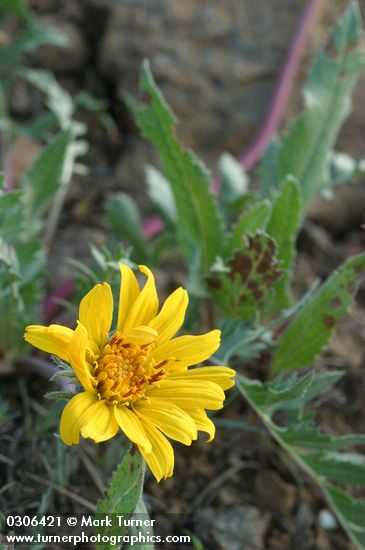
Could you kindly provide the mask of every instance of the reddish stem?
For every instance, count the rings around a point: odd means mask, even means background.
[[[162,220],[157,216],[152,216],[148,218],[147,218],[142,227],[142,231],[144,236],[147,240],[151,240],[154,236],[161,232],[164,228],[164,224]]]
[[[261,128],[251,144],[240,160],[242,166],[245,170],[249,170],[257,163],[273,135],[278,131],[293,85],[297,72],[305,50],[305,46],[314,22],[318,14],[319,8],[322,0],[308,0],[307,4],[301,17],[277,84],[276,89],[269,108],[268,113]]]

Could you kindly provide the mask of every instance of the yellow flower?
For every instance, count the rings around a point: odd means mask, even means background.
[[[113,314],[113,299],[110,286],[106,283],[96,285],[80,302],[78,325],[75,330],[58,325],[42,326],[27,326],[25,340],[36,347],[70,363],[84,391],[75,395],[65,406],[60,420],[60,435],[66,445],[78,444],[80,436],[102,442],[115,436],[120,428],[129,439],[137,445],[157,480],[172,476],[174,464],[173,448],[166,437],[188,445],[196,439],[198,430],[209,433],[209,442],[214,438],[215,428],[204,409],[217,410],[223,407],[224,391],[235,384],[231,379],[236,374],[233,370],[223,366],[188,368],[208,359],[220,346],[220,331],[216,330],[199,336],[186,335],[173,338],[183,323],[188,301],[187,292],[180,287],[168,297],[158,314],[159,304],[153,275],[147,267],[139,266],[140,271],[148,277],[142,291],[133,272],[127,265],[120,264],[122,282],[120,291],[116,331],[110,333]]]

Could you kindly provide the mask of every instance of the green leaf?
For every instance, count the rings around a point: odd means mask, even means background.
[[[45,255],[40,242],[33,240],[26,242],[15,239],[13,244],[9,245],[3,242],[0,238],[0,353],[16,356],[25,346],[23,336],[24,328],[27,324],[40,322],[40,306],[44,296],[44,277]]]
[[[229,260],[227,266],[222,265],[218,262],[213,266],[210,275],[206,280],[211,293],[227,317],[237,317],[244,320],[254,317],[260,309],[264,310],[270,302],[272,287],[281,274],[281,267],[276,256],[276,245],[272,238],[264,233],[260,232],[253,236],[248,234],[245,245]]]
[[[323,52],[316,58],[304,89],[305,108],[303,113],[293,124],[284,138],[281,146],[276,170],[278,183],[290,174],[297,178],[302,186],[304,201],[303,205],[306,209],[313,198],[325,188],[329,179],[329,158],[339,131],[350,110],[351,104],[351,93],[363,67],[364,57],[361,44],[362,33],[360,13],[357,2],[352,2],[333,31],[331,42],[329,46],[330,54]]]
[[[176,139],[175,132],[176,119],[156,85],[147,62],[144,62],[141,77],[141,88],[144,93],[143,101],[139,104],[128,101],[134,112],[137,123],[143,134],[158,150],[160,154],[165,175],[171,187],[177,210],[179,222],[178,231],[186,261],[190,261],[193,253],[194,243],[201,248],[201,272],[207,273],[215,258],[221,252],[222,240],[222,222],[218,207],[210,188],[210,176],[204,165],[196,158],[192,152],[184,150]]]
[[[328,483],[326,486],[326,494],[337,514],[341,519],[341,523],[346,525],[346,530],[352,534],[352,535],[359,544],[358,548],[365,548],[365,524],[364,520],[365,516],[365,501],[353,498],[351,495],[343,491],[339,488]]]
[[[125,520],[133,515],[142,495],[145,465],[140,453],[136,450],[129,448],[126,453],[122,461],[115,472],[109,484],[105,498],[97,504],[96,517],[105,518],[104,516],[123,515]],[[119,526],[117,521],[112,521],[113,526],[100,526],[96,528],[96,532],[101,535],[117,535],[121,536],[127,532],[128,527],[123,525]],[[99,547],[105,550],[113,547],[105,543]]]
[[[243,323],[240,319],[225,319],[218,324],[221,331],[221,344],[219,349],[214,355],[215,359],[221,364],[227,364],[232,357],[237,355],[247,360],[257,356],[263,351],[270,349],[273,345],[271,332],[265,327],[261,326],[253,326]]]
[[[68,400],[72,398],[74,394],[72,392],[64,391],[51,391],[53,392],[48,392],[44,395],[45,399],[58,401],[68,399]]]
[[[54,375],[53,374],[49,380],[51,382],[59,379],[60,378],[65,378],[76,385],[80,384],[79,383],[77,378],[74,373],[72,369],[67,369],[69,370],[61,370],[57,371]]]
[[[332,371],[316,374],[316,375],[306,393],[302,398],[303,404],[304,405],[319,395],[333,386],[341,379],[344,374],[344,371],[340,371],[330,370]]]
[[[152,166],[148,165],[145,170],[149,197],[152,203],[165,222],[171,227],[175,226],[177,222],[177,213],[174,198],[169,184],[161,172]]]
[[[349,183],[353,183],[358,176],[363,172],[363,161],[355,161],[352,157],[345,153],[333,153],[331,158],[330,165],[330,178],[329,185],[333,187],[334,186],[340,184]]]
[[[33,21],[33,14],[29,8],[25,4],[22,0],[1,0],[0,5],[0,12],[3,13],[3,12],[17,16],[20,19],[27,24],[31,24]]]
[[[223,153],[220,158],[218,167],[221,181],[220,195],[225,203],[232,203],[246,193],[248,186],[248,177],[241,165],[233,156],[227,153]]]
[[[26,136],[33,140],[38,141],[42,141],[48,136],[58,129],[58,122],[56,116],[51,112],[46,112],[41,114],[37,117],[31,119],[31,120],[17,126],[17,129],[19,133]]]
[[[275,283],[275,295],[274,302],[271,307],[273,311],[289,307],[292,301],[290,290],[290,285],[296,251],[295,244],[301,221],[301,190],[297,181],[289,175],[282,185],[278,196],[274,199],[272,207],[272,214],[267,229],[268,234],[274,238],[277,246],[277,257],[280,261],[284,272],[282,277]]]
[[[143,521],[143,525],[134,526],[130,527],[128,531],[128,535],[138,537],[138,540],[142,540],[141,535],[146,538],[143,540],[148,541],[152,539],[154,533],[152,525],[148,525],[150,518],[142,495],[135,509],[132,519],[141,520]],[[139,550],[152,550],[152,546],[151,543],[145,542],[139,542],[138,545]],[[128,548],[133,549],[134,545],[127,545]]]
[[[23,217],[21,201],[21,191],[2,192],[0,189],[0,236],[7,244],[11,243],[19,237],[23,229]]]
[[[318,475],[337,482],[352,486],[361,486],[365,485],[365,457],[354,453],[320,453],[319,452],[309,454],[301,453],[303,462],[309,466]]]
[[[324,346],[326,345],[338,322],[347,311],[352,302],[357,289],[357,282],[360,274],[363,270],[365,265],[365,253],[353,257],[346,261],[322,286],[315,296],[300,310],[298,314],[281,336],[273,360],[273,369],[279,369],[290,370],[311,364]]]
[[[279,327],[283,322],[295,317],[300,310],[308,303],[309,303],[313,296],[314,296],[320,285],[320,280],[316,279],[312,284],[296,303],[293,304],[290,308],[282,310],[279,315],[275,319],[273,326]]]
[[[115,237],[123,240],[127,240],[133,247],[133,257],[143,262],[148,256],[148,250],[146,241],[142,233],[142,223],[138,209],[135,202],[130,196],[123,193],[116,193],[109,196],[105,203],[105,207],[106,219],[109,226]]]
[[[32,165],[27,171],[22,180],[22,185],[24,189],[22,201],[24,206],[25,216],[28,223],[32,223],[40,217],[45,211],[50,201],[60,186],[66,159],[67,148],[70,142],[70,133],[66,131],[60,133],[51,143],[42,150]]]
[[[284,401],[301,400],[313,381],[314,376],[311,371],[304,376],[299,378],[293,376],[282,383],[281,377],[279,377],[280,384],[276,383],[264,385],[259,380],[245,379],[245,387],[249,389],[250,396],[254,400],[256,405],[265,409],[265,411],[269,411],[273,405],[277,404],[283,406]]]
[[[342,526],[356,547],[365,550],[365,501],[353,498],[350,494],[330,483],[331,478],[344,485],[363,486],[365,482],[365,456],[357,453],[343,453],[334,451],[356,445],[364,445],[365,434],[358,434],[336,437],[321,433],[314,423],[314,414],[302,414],[310,393],[316,396],[321,387],[329,387],[331,383],[330,379],[320,375],[321,381],[317,384],[317,377],[309,378],[308,374],[301,378],[291,376],[285,380],[281,374],[273,382],[264,384],[259,381],[253,381],[241,375],[237,376],[237,387],[244,397],[259,416],[263,423],[276,441],[322,490]],[[275,387],[277,395],[281,394],[281,400],[277,402],[279,409],[288,412],[288,405],[292,405],[294,414],[287,414],[286,426],[280,419],[280,426],[273,421],[273,414],[277,409],[272,406],[273,387]],[[292,389],[297,394],[293,400]],[[311,386],[315,387],[315,391],[311,390]]]
[[[52,73],[42,70],[35,69],[25,71],[23,76],[31,83],[44,93],[47,99],[47,104],[52,113],[55,115],[62,129],[69,129],[71,124],[74,111],[74,105],[70,94],[63,88],[60,85]]]
[[[40,308],[44,295],[44,286],[45,276],[44,272],[45,266],[45,251],[40,241],[32,239],[30,242],[17,242],[16,249],[19,266],[19,271],[20,277],[17,284],[21,306],[23,310],[21,317],[15,321],[23,331],[26,324],[40,320]]]
[[[265,231],[271,212],[270,202],[267,199],[256,203],[247,210],[243,212],[241,216],[233,227],[230,233],[227,237],[227,241],[224,247],[224,254],[223,256],[225,259],[231,257],[236,250],[242,250],[245,238],[249,233],[254,234],[260,231]]]
[[[304,427],[299,430],[297,426],[283,430],[282,435],[283,440],[288,444],[301,448],[319,449],[327,451],[333,451],[359,445],[364,446],[365,444],[365,434],[358,434],[336,437],[322,434],[311,425],[307,429]]]
[[[1,48],[0,53],[0,66],[13,68],[20,64],[25,54],[32,52],[42,45],[47,45],[52,44],[60,47],[64,46],[67,42],[66,38],[60,33],[54,29],[48,28],[43,28],[33,24],[18,35],[8,46]]]
[[[258,174],[260,181],[260,194],[264,197],[269,197],[280,182],[278,179],[277,168],[281,144],[281,140],[278,136],[274,136],[266,148],[258,167]]]
[[[97,113],[105,111],[109,108],[109,104],[107,100],[98,98],[92,95],[89,91],[85,90],[81,90],[75,97],[74,95],[74,101],[76,105],[92,113]]]

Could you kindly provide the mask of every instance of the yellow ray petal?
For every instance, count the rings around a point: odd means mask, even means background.
[[[152,472],[158,482],[162,479],[172,476],[174,467],[174,456],[173,449],[171,445],[164,435],[147,420],[143,420],[143,426],[146,434],[152,445],[152,451],[146,454],[141,447],[140,450]]]
[[[100,400],[95,403],[81,426],[80,430],[82,437],[92,439],[97,443],[108,440],[115,436],[119,429],[119,427],[114,414],[114,408],[104,400]]]
[[[72,339],[74,331],[69,328],[54,324],[47,327],[38,325],[31,325],[27,327],[24,336],[26,341],[44,352],[54,355],[65,361],[68,361],[68,349]]]
[[[79,319],[82,325],[86,328],[89,339],[95,343],[100,350],[105,342],[110,329],[113,313],[113,299],[111,289],[108,283],[96,284],[91,291],[82,299],[79,309]]]
[[[125,330],[122,335],[125,336],[127,342],[134,344],[141,345],[154,342],[158,338],[158,334],[156,330],[148,326],[139,326],[139,327],[132,329]]]
[[[151,386],[146,393],[146,397],[153,399],[157,399],[166,400],[185,410],[187,409],[202,408],[213,410],[217,410],[223,407],[223,403],[225,396],[223,391],[220,386],[212,382],[208,381],[192,380],[161,380],[156,384]]]
[[[132,270],[127,265],[120,263],[121,278],[121,282],[119,298],[118,313],[117,330],[122,331],[124,330],[124,325],[127,317],[133,305],[140,293],[138,282]]]
[[[126,318],[124,328],[129,329],[137,327],[141,325],[148,325],[151,320],[155,317],[158,309],[158,300],[154,277],[151,271],[146,266],[140,265],[139,270],[147,276],[147,281],[144,287],[134,302]]]
[[[66,405],[62,413],[60,423],[60,434],[63,441],[66,445],[79,444],[80,430],[81,426],[92,410],[93,406],[97,403],[98,399],[96,393],[88,392],[83,392],[74,396]]]
[[[207,415],[204,409],[195,409],[191,410],[186,411],[191,417],[194,421],[198,430],[208,433],[209,437],[207,442],[211,442],[214,438],[215,434],[215,426],[211,419]]]
[[[136,414],[126,406],[116,407],[115,406],[114,411],[115,417],[120,427],[128,439],[137,445],[141,449],[145,452],[151,452],[152,448],[151,443],[148,438],[140,421]]]
[[[169,373],[169,379],[184,380],[199,380],[203,381],[207,380],[216,383],[224,390],[226,390],[234,386],[235,381],[231,378],[235,376],[236,372],[228,367],[220,366],[208,366],[206,367],[196,368],[188,370],[176,370],[173,372]]]
[[[141,422],[148,420],[162,432],[167,436],[186,445],[191,445],[192,440],[197,439],[197,430],[194,422],[190,416],[177,406],[162,400],[154,399],[149,400],[142,400],[136,403],[135,408],[136,412],[141,418]]]
[[[165,301],[159,313],[148,325],[158,331],[158,343],[161,344],[173,337],[183,324],[188,303],[188,293],[182,288],[178,288]]]
[[[209,358],[220,346],[220,330],[213,330],[212,332],[197,336],[186,335],[175,338],[166,342],[161,345],[156,345],[156,348],[151,352],[151,356],[158,362],[167,358],[173,358],[177,360],[182,368],[183,367],[197,364]]]
[[[68,359],[79,381],[85,390],[92,391],[94,390],[93,382],[95,383],[90,371],[90,367],[86,361],[86,352],[88,340],[88,334],[84,326],[80,323],[79,323],[73,334],[73,337],[69,347],[69,354]]]

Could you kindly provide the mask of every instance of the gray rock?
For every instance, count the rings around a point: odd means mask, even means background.
[[[150,202],[147,194],[147,190],[145,180],[145,168],[147,164],[152,164],[158,167],[158,157],[155,150],[145,141],[135,138],[129,140],[128,147],[115,168],[115,175],[114,179],[115,183],[113,190],[123,192],[132,195],[138,202],[139,206],[142,210],[143,214],[150,212]]]
[[[183,0],[162,0],[156,3],[145,0],[125,0],[116,4],[104,37],[100,44],[98,64],[104,74],[122,89],[136,93],[140,63],[144,57],[150,58],[154,74],[167,99],[182,122],[179,130],[184,142],[201,154],[208,161],[215,159],[222,148],[239,154],[256,129],[266,110],[281,65],[286,54],[295,25],[304,4],[303,0],[277,0],[273,3],[269,0]]]
[[[269,508],[275,508],[283,517],[289,514],[295,505],[297,497],[297,492],[295,486],[283,480],[275,471],[269,470],[265,470],[259,472],[255,479],[255,492],[263,503]]]
[[[198,536],[207,541],[215,548],[222,550],[258,550],[264,549],[264,537],[269,521],[269,516],[261,514],[257,508],[250,506],[238,506],[231,508],[227,508],[223,510],[217,510],[216,508],[208,507],[202,509],[197,512],[194,517],[195,524],[194,531]]]
[[[333,199],[328,199],[321,197],[317,197],[312,204],[309,211],[309,218],[317,224],[323,226],[333,237],[339,237],[351,229],[360,230],[361,226],[365,221],[365,211],[364,207],[365,201],[365,184],[356,185],[344,184],[335,187]],[[354,125],[354,133],[356,130],[356,125]]]

